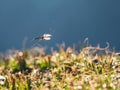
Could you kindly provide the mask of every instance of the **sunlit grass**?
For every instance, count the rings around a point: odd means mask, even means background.
[[[12,53],[5,56],[0,60],[0,76],[2,76],[6,78],[4,79],[0,79],[0,89],[3,90],[120,90],[120,56],[115,54],[115,52],[111,51],[107,48],[94,47],[90,46],[83,47],[80,51],[76,51],[74,47],[69,47],[65,50],[64,46],[60,46],[58,51],[52,50],[51,54],[46,54],[43,48],[34,47],[34,48],[26,50],[20,51],[14,50]]]

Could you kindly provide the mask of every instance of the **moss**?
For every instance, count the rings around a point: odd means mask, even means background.
[[[95,53],[98,52],[96,48],[97,47],[92,47],[92,48],[87,46],[87,47],[82,48],[82,49],[79,53],[72,48],[70,46],[69,48],[65,50],[62,46],[59,51],[53,51],[50,55],[44,54],[43,56],[44,51],[40,52],[39,52],[41,48],[36,48],[39,50],[34,51],[34,48],[23,51],[20,51],[15,53],[14,58],[11,54],[12,60],[11,58],[7,58],[7,60],[1,60],[0,63],[0,67],[5,67],[2,73],[1,71],[0,74],[6,78],[5,83],[4,85],[0,85],[0,89],[2,90],[6,89],[13,90],[37,90],[41,89],[58,90],[62,89],[66,90],[73,89],[79,90],[80,89],[86,90],[86,89],[90,90],[92,89],[97,90],[102,89],[119,90],[120,86],[120,70],[120,57],[115,55],[114,53],[109,53],[111,54],[105,53],[107,49],[100,48],[99,47],[99,52],[104,50],[104,54]],[[35,54],[38,53],[37,55]]]

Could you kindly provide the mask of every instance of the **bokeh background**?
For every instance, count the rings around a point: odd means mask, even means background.
[[[24,46],[22,45],[26,42],[25,47],[28,48],[30,47],[35,43],[31,40],[35,37],[41,35],[45,33],[50,33],[53,35],[51,40],[49,41],[44,41],[39,43],[42,45],[46,45],[49,47],[53,47],[58,43],[62,43],[63,41],[65,42],[67,46],[70,46],[74,43],[78,43],[76,42],[82,41],[87,37],[88,37],[91,44],[93,45],[97,45],[98,43],[102,46],[104,47],[106,46],[106,42],[109,42],[111,47],[115,48],[116,50],[120,50],[120,38],[119,40],[120,32],[120,0],[0,0],[0,52],[4,52],[8,50],[9,49],[22,49]]]

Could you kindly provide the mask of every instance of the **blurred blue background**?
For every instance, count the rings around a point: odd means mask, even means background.
[[[26,45],[24,45],[28,48],[32,46],[33,44],[32,39],[37,36],[41,35],[45,33],[50,33],[53,35],[51,40],[49,41],[45,41],[40,43],[42,46],[46,45],[49,47],[54,47],[57,43],[61,43],[63,41],[65,42],[67,46],[71,46],[74,43],[78,43],[76,42],[82,41],[87,37],[88,37],[91,44],[93,45],[97,45],[98,43],[102,46],[104,47],[106,46],[106,42],[109,42],[111,46],[117,50],[120,50],[120,38],[119,40],[120,32],[120,0],[0,0],[0,52],[3,52],[9,49],[14,49],[12,48],[18,49],[22,49],[25,39],[27,39],[26,41]]]

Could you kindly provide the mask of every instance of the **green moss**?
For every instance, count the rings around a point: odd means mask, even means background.
[[[71,48],[69,46],[69,49],[65,50],[63,49],[65,48],[60,48],[60,51],[56,52],[52,52],[52,54],[50,55],[44,54],[44,55],[40,53],[46,53],[43,51],[44,52],[39,52],[41,48],[37,48],[39,49],[36,51],[32,51],[35,49],[29,50],[21,51],[20,56],[18,51],[15,54],[13,58],[11,55],[12,59],[10,57],[6,60],[1,60],[0,63],[0,68],[2,72],[0,72],[0,75],[4,76],[6,78],[5,83],[4,85],[0,85],[0,89],[3,90],[7,89],[10,90],[37,90],[41,89],[43,90],[47,89],[52,90],[68,90],[73,89],[80,90],[78,89],[87,90],[85,89],[90,90],[92,89],[97,90],[119,90],[120,88],[119,82],[120,78],[120,56],[116,56],[114,53],[108,54],[104,53],[99,55],[100,54],[95,55],[96,49],[91,52],[90,50],[90,54],[86,56],[87,51],[87,55],[89,51],[89,47],[85,47],[78,53]]]

